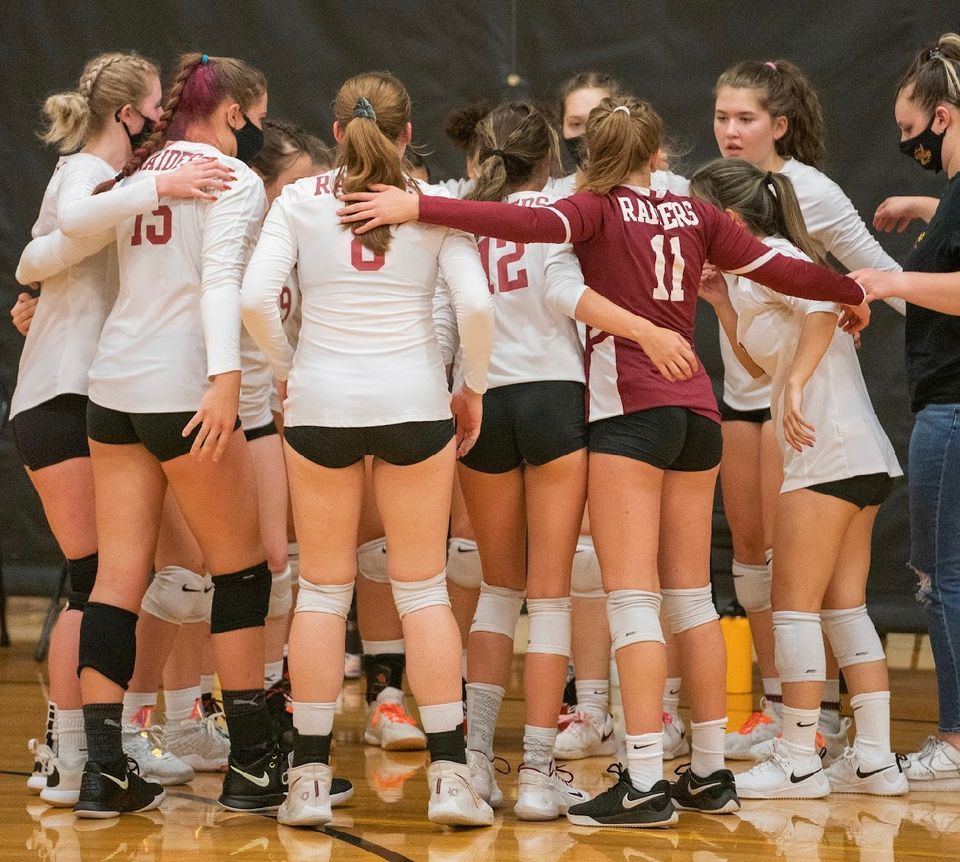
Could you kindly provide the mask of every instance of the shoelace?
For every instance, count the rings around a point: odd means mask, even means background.
[[[554,764],[554,774],[566,785],[571,787],[574,778],[573,773],[558,764]]]
[[[743,723],[738,731],[739,735],[749,735],[757,726],[765,724],[772,724],[773,720],[762,711],[756,711],[751,714],[747,720]]]
[[[492,764],[496,772],[501,775],[507,775],[511,773],[512,769],[510,763],[504,758],[500,756],[494,756]],[[504,767],[503,769],[498,768],[498,762],[502,763]]]
[[[628,777],[628,770],[619,762],[609,764],[605,772],[617,776],[617,783],[621,783],[630,784]]]
[[[575,712],[562,715],[558,718],[558,729],[562,731],[566,729],[571,725],[578,724],[586,725],[591,723],[592,718],[589,714],[582,712]]]
[[[373,719],[374,725],[378,724],[381,717],[384,716],[394,723],[401,723],[413,726],[416,726],[416,722],[406,713],[402,705],[388,702],[379,704],[375,712]]]

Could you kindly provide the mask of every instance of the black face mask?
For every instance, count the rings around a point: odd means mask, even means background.
[[[125,122],[120,119],[120,113],[118,109],[115,115],[115,119],[123,125],[124,129],[128,136],[132,150],[136,151],[139,148],[143,146],[155,129],[155,124],[153,120],[143,116],[143,126],[140,132],[135,133],[131,133]]]
[[[942,144],[945,133],[936,133],[931,129],[935,119],[931,119],[930,123],[922,132],[915,136],[899,143],[900,150],[906,155],[911,157],[925,169],[931,170],[938,174],[942,169]]]
[[[563,139],[567,152],[577,167],[583,166],[583,150],[584,138],[582,135],[575,137]]]
[[[262,148],[264,140],[263,131],[251,122],[247,116],[243,114],[246,124],[238,130],[233,130],[237,144],[237,151],[236,158],[248,165],[258,154]]]

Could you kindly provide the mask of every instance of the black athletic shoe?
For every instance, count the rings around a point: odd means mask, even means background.
[[[165,790],[158,784],[140,778],[138,764],[131,758],[126,757],[106,766],[91,762],[87,762],[82,775],[78,801],[74,807],[74,812],[78,818],[97,819],[109,819],[125,813],[142,812],[157,808],[165,797]]]
[[[562,701],[562,712],[568,714],[576,712],[577,701],[576,686],[576,677],[571,675],[567,681],[564,689]]]
[[[281,680],[266,690],[265,697],[266,703],[274,729],[274,736],[278,741],[284,754],[289,754],[293,749],[295,735],[292,712],[287,709],[292,702],[289,678]]]
[[[651,828],[672,826],[678,822],[678,814],[671,800],[670,783],[665,780],[658,781],[647,791],[639,791],[631,784],[628,772],[620,763],[610,765],[607,771],[618,776],[616,784],[601,793],[590,801],[571,806],[566,816],[573,825],[588,826],[600,826],[624,828]]]
[[[724,769],[718,770],[705,777],[697,776],[690,768],[690,764],[683,764],[674,771],[680,778],[671,784],[671,797],[676,807],[682,810],[696,811],[707,814],[725,814],[732,813],[740,809],[741,805],[737,795],[734,775],[730,770]]]
[[[275,811],[284,801],[286,794],[286,788],[283,780],[286,768],[287,759],[275,744],[268,752],[259,759],[250,764],[241,764],[235,760],[232,754],[228,759],[228,767],[223,784],[223,789],[218,801],[226,809],[235,811],[262,812]]]
[[[330,793],[330,802],[332,807],[336,807],[344,804],[351,799],[354,793],[354,787],[348,779],[333,777]]]

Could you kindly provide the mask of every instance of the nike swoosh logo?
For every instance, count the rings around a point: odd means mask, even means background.
[[[695,786],[691,784],[690,791],[691,796],[697,796],[708,789],[721,786],[721,781],[708,784]]]
[[[636,799],[632,799],[628,796],[625,796],[622,801],[623,808],[628,809],[632,809],[651,800],[662,797],[663,793],[655,793]]]
[[[801,782],[813,776],[822,771],[822,768],[805,775],[799,776],[792,772],[790,778],[791,782],[796,784]]]
[[[864,779],[884,771],[891,768],[896,764],[891,764],[882,768],[864,773],[858,766],[856,773],[858,777]]]
[[[110,780],[123,790],[127,790],[129,787],[129,777],[125,776],[124,780],[122,781],[106,772],[101,772],[102,777]]]
[[[640,750],[654,745],[654,743],[650,743],[652,744],[638,745],[634,744],[633,746],[634,750]]]
[[[801,728],[808,728],[814,726],[817,722],[808,723],[806,724],[798,722],[797,726]]]
[[[237,768],[231,765],[231,769],[256,785],[263,788],[267,787],[269,783],[269,777],[265,772],[261,777],[256,777]]]

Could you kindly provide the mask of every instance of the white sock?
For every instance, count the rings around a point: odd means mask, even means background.
[[[690,769],[699,777],[707,777],[716,771],[724,768],[724,747],[727,722],[727,716],[723,718],[699,723],[691,721],[691,742],[692,752]]]
[[[772,702],[782,702],[782,685],[778,676],[773,678],[762,678],[762,685],[765,697]]]
[[[663,710],[673,715],[677,715],[679,711],[679,705],[680,693],[682,681],[681,677],[666,678],[664,689],[663,698]]]
[[[283,674],[283,660],[282,658],[278,661],[264,663],[264,688],[268,689],[281,681]]]
[[[816,736],[820,712],[819,708],[808,710],[793,708],[784,704],[782,711],[783,731],[783,741],[790,753],[797,757],[809,757],[816,756]]]
[[[840,717],[838,705],[840,701],[840,684],[839,679],[827,679],[823,685],[820,719],[820,729],[831,734],[836,734],[840,728]]]
[[[587,713],[602,723],[609,712],[609,694],[610,684],[608,679],[596,680],[587,680],[575,679],[575,688],[577,701],[576,706],[577,711]]]
[[[662,732],[635,735],[626,735],[627,762],[630,780],[634,788],[640,791],[646,791],[663,778],[663,753]]]
[[[200,686],[196,685],[188,688],[177,690],[164,690],[164,713],[168,723],[182,722],[189,720],[194,710],[197,700],[201,697]]]
[[[870,763],[888,762],[891,756],[890,741],[890,691],[879,691],[859,694],[852,697],[850,702],[853,709],[856,728],[856,733],[853,748],[865,760]]]
[[[557,734],[557,727],[547,728],[525,725],[524,729],[523,744],[524,750],[523,765],[534,768],[548,775],[553,761],[553,749]]]
[[[378,641],[361,640],[363,654],[372,656],[379,655],[401,655],[405,654],[405,643],[403,639],[398,640]]]
[[[332,733],[336,703],[309,703],[293,702],[293,724],[299,734],[314,736],[327,736]]]
[[[53,731],[56,744],[56,752],[58,757],[65,757],[74,759],[86,753],[87,748],[82,709],[70,710],[63,710],[57,709]]]
[[[493,758],[493,742],[500,709],[505,692],[502,686],[484,683],[466,683],[467,701],[467,748],[484,753],[489,759]]]
[[[202,694],[212,694],[214,690],[215,678],[215,674],[205,674],[200,676],[200,686]]]
[[[132,724],[138,712],[145,707],[155,707],[157,703],[157,692],[133,692],[127,691],[123,697],[122,724],[127,725]]]
[[[422,724],[425,734],[445,733],[456,729],[462,725],[464,718],[462,701],[458,699],[450,703],[423,706],[419,707],[419,711]]]

